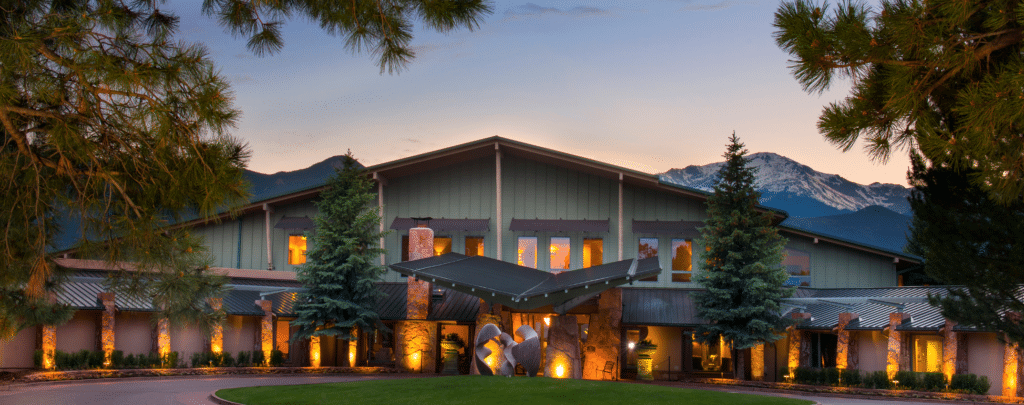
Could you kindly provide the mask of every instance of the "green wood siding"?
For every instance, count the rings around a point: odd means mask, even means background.
[[[659,261],[662,271],[657,281],[639,281],[633,284],[638,287],[691,288],[698,287],[694,282],[684,283],[672,281],[672,262],[671,239],[691,239],[691,267],[694,272],[699,268],[699,253],[703,250],[703,246],[697,244],[696,238],[686,238],[681,236],[634,233],[632,229],[632,220],[652,221],[656,220],[667,221],[704,221],[707,217],[705,203],[691,198],[658,190],[636,187],[627,186],[624,190],[624,223],[625,233],[624,258],[637,258],[640,238],[657,238],[659,245]]]
[[[821,241],[815,245],[812,238],[781,232],[788,240],[787,247],[804,251],[810,253],[810,260],[812,283],[811,287],[821,288],[891,287],[896,286],[898,282],[895,267],[891,256],[883,256]]]

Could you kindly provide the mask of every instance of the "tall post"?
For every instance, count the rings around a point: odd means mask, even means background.
[[[902,355],[902,333],[897,329],[908,316],[904,313],[898,312],[896,313],[890,313],[889,331],[889,335],[887,347],[887,361],[886,370],[889,378],[893,379],[896,373],[900,368],[900,363]]]
[[[621,339],[620,327],[622,315],[622,289],[617,287],[602,292],[598,298],[598,312],[591,315],[584,354],[583,379],[601,380],[606,378],[604,371],[606,363],[610,361],[619,366]],[[613,367],[613,371],[607,378],[613,380],[618,380],[620,367]]]
[[[624,226],[623,222],[624,212],[624,184],[623,186],[624,176],[620,171],[619,175],[618,188],[618,260],[624,260]]]
[[[431,285],[428,281],[417,280],[413,277],[408,277],[407,309],[406,320],[397,325],[396,335],[401,351],[397,357],[398,366],[408,372],[433,372],[436,341],[436,322],[427,321],[430,311]],[[433,231],[425,223],[409,230],[409,260],[416,260],[433,256]]]
[[[104,354],[104,365],[107,366],[111,365],[112,354],[115,348],[115,313],[116,309],[115,300],[115,294],[111,292],[98,293],[98,298],[104,307],[104,311],[101,315],[100,347]]]
[[[850,363],[851,341],[850,332],[847,328],[851,321],[859,318],[859,314],[845,312],[838,315],[837,336],[836,367],[840,369],[845,369],[850,368]]]
[[[383,235],[385,231],[384,200],[384,190],[385,180],[382,175],[374,171],[373,177],[377,182],[378,212],[380,217],[379,226],[379,231],[382,236],[379,239],[379,247],[383,249],[385,245],[385,238]],[[386,252],[381,252],[380,257],[380,262],[381,266],[386,266]]]
[[[1002,396],[1007,397],[1017,397],[1018,376],[1019,368],[1020,353],[1018,345],[1007,341],[1004,345],[1003,378],[1002,379]]]
[[[166,318],[159,318],[157,323],[156,332],[156,345],[157,351],[162,358],[171,352],[170,339],[170,329],[169,320]]]
[[[548,342],[545,355],[545,367],[544,376],[554,378],[582,379],[579,344],[579,330],[576,315],[559,315],[550,317],[551,323],[548,333]]]
[[[496,258],[498,260],[503,260],[502,249],[503,220],[502,213],[502,173],[501,169],[502,163],[502,153],[497,142],[495,145],[496,183]]]
[[[321,357],[320,336],[312,336],[310,339],[310,346],[309,354],[310,366],[316,368],[321,367]]]
[[[264,359],[269,362],[270,356],[274,346],[273,319],[272,302],[268,300],[256,300],[255,303],[264,313],[264,315],[261,319],[260,328],[260,349],[264,355]]]
[[[943,338],[942,371],[947,381],[951,381],[952,375],[956,374],[956,363],[958,355],[958,337],[953,328],[957,325],[954,321],[947,319],[942,331]]]
[[[274,270],[272,254],[272,249],[271,224],[271,214],[273,211],[269,204],[264,203],[263,207],[265,214],[265,233],[268,270]]]
[[[801,366],[801,362],[800,362],[803,345],[803,332],[797,329],[798,324],[792,326],[788,329],[789,335],[788,360],[787,365],[790,376],[793,376],[795,369]],[[791,317],[799,322],[804,319],[810,319],[810,313],[794,313]]]
[[[763,381],[765,372],[764,351],[764,343],[758,343],[750,349],[751,363],[751,379],[755,381]]]
[[[223,325],[219,322],[212,326],[210,338],[210,350],[219,355],[223,350]],[[222,307],[223,298],[208,298],[207,302],[214,312],[219,311]]]
[[[40,348],[43,353],[42,365],[44,369],[52,369],[55,367],[54,358],[56,342],[56,326],[50,325],[40,325]]]

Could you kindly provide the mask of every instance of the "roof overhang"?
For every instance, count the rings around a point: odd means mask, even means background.
[[[577,270],[554,273],[539,270],[482,256],[467,256],[455,253],[448,253],[443,255],[393,264],[389,267],[397,272],[481,298],[489,302],[505,305],[518,310],[529,310],[551,305],[557,313],[563,314],[577,305],[606,290],[660,273],[657,257],[639,260],[630,259]]]

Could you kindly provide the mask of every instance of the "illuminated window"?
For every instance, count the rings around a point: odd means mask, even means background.
[[[307,238],[302,235],[290,235],[289,238],[288,263],[294,265],[302,264],[306,262]]]
[[[451,253],[452,243],[452,239],[449,237],[435,237],[434,240],[434,247],[433,245],[434,256],[438,256],[447,253]]]
[[[913,371],[922,372],[941,372],[943,343],[941,336],[933,335],[915,335],[913,338],[913,354],[914,360]]]
[[[781,264],[786,270],[790,276],[785,285],[800,286],[811,286],[810,259],[810,255],[806,252],[794,249],[786,248],[786,255]]]
[[[659,242],[657,238],[640,238],[639,242],[637,259],[643,259],[658,256]],[[658,274],[650,277],[642,279],[641,281],[658,281]]]
[[[537,237],[518,237],[517,261],[517,265],[534,268],[537,268]]]
[[[583,268],[595,266],[603,264],[603,239],[584,239],[583,244]]]
[[[571,257],[570,252],[570,238],[566,237],[552,237],[550,240],[550,268],[553,270],[566,270],[570,268],[570,261]]]
[[[465,238],[465,256],[484,256],[484,237],[474,237],[470,236]]]
[[[680,239],[672,239],[671,243],[672,249],[672,282],[690,282],[691,277],[692,263],[691,259],[692,255],[692,248],[690,240]]]

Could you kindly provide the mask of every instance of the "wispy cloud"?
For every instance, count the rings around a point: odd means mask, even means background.
[[[511,19],[525,17],[571,16],[572,17],[583,17],[609,15],[612,13],[609,10],[590,6],[579,6],[565,9],[561,9],[554,7],[544,7],[530,2],[525,4],[511,7],[505,11],[505,19]]]
[[[713,11],[726,9],[737,5],[746,4],[754,4],[749,1],[742,1],[724,0],[719,2],[711,4],[688,4],[680,10],[685,11]]]

